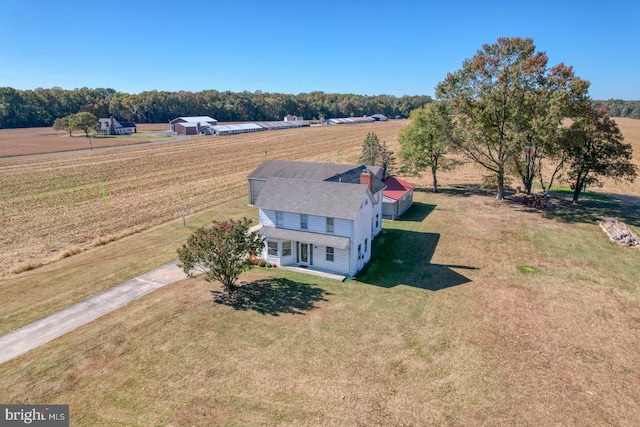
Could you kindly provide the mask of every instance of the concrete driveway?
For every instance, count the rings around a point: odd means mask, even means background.
[[[165,285],[179,281],[187,277],[185,273],[177,266],[178,260],[165,265],[71,306],[63,310],[0,337],[0,363],[10,360],[79,327],[132,301]]]

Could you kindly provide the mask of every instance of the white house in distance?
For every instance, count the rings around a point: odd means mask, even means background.
[[[100,129],[100,133],[108,135],[128,135],[132,133],[135,133],[137,129],[135,123],[131,122],[120,122],[112,117],[110,118],[99,118]]]
[[[218,121],[208,116],[190,116],[188,117],[179,117],[170,121],[170,130],[172,134],[191,135],[197,135],[202,130],[217,125]]]
[[[272,264],[287,266],[296,266],[353,277],[362,269],[371,258],[372,241],[382,230],[382,203],[384,183],[365,166],[274,160],[266,160],[247,177],[249,186],[249,203],[259,209],[260,230],[259,234],[265,238],[265,246],[262,257]]]
[[[303,116],[301,116],[289,115],[289,114],[284,117],[284,121],[286,122],[295,121],[304,121],[304,120]]]

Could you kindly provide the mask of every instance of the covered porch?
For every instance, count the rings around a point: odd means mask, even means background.
[[[284,267],[295,267],[307,271],[315,271],[341,275],[349,275],[349,257],[350,239],[345,237],[265,226],[258,233],[265,238],[265,244],[263,256],[269,263]]]

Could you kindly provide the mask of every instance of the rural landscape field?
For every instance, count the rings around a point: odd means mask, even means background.
[[[469,163],[438,176],[443,192],[432,194],[429,177],[405,177],[418,184],[414,205],[403,220],[384,223],[382,235],[375,241],[372,263],[360,277],[341,283],[275,269],[255,268],[240,278],[248,289],[241,304],[230,306],[214,302],[211,293],[220,289],[200,278],[184,280],[157,291],[56,340],[0,366],[0,402],[69,404],[72,425],[399,425],[640,425],[640,251],[613,245],[597,224],[599,218],[614,215],[640,234],[640,183],[607,182],[572,205],[566,187],[552,192],[552,209],[528,209],[512,191],[505,201],[495,201],[493,192],[477,186],[484,172]],[[366,134],[372,131],[393,150],[398,150],[398,134],[408,120],[263,132],[226,137],[194,137],[178,143],[160,139],[129,146],[0,159],[0,223],[0,335],[8,332],[176,258],[176,249],[196,227],[217,219],[258,215],[246,202],[246,175],[266,158],[356,163]],[[0,131],[0,151],[7,153],[16,134],[29,146],[79,143],[81,138],[27,129]],[[626,141],[634,146],[634,162],[640,165],[640,120],[616,119]]]

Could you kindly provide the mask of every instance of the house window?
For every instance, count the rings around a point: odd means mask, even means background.
[[[276,211],[276,227],[283,227],[284,223],[284,221],[283,212],[280,211]]]
[[[290,256],[292,252],[291,249],[291,241],[284,241],[282,244],[282,256]]]
[[[300,228],[306,230],[308,227],[308,215],[306,214],[301,214],[300,217]]]
[[[364,252],[366,255],[368,248],[368,239],[365,239],[364,246]]]
[[[279,243],[270,241],[268,242],[267,243],[268,251],[268,255],[271,256],[278,256],[278,244]]]
[[[379,214],[376,214],[375,228],[377,229],[378,228],[379,220]]]
[[[332,247],[326,247],[326,261],[334,261],[334,248]]]
[[[334,231],[334,218],[328,218],[330,217],[326,218],[326,232],[331,233],[335,232]]]

